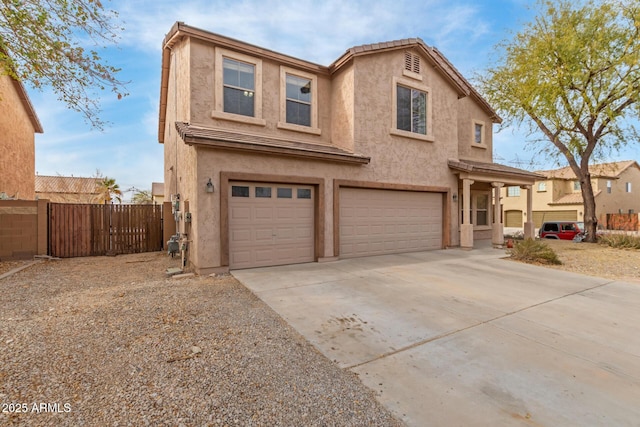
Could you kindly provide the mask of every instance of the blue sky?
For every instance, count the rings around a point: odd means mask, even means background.
[[[104,5],[119,12],[125,28],[118,46],[109,49],[102,54],[111,65],[121,68],[119,79],[130,82],[126,87],[130,95],[118,101],[111,93],[104,93],[102,118],[112,123],[102,131],[92,130],[81,115],[70,110],[49,91],[36,91],[25,85],[44,128],[44,134],[36,134],[36,170],[40,175],[93,176],[98,169],[103,175],[115,178],[121,189],[151,189],[151,182],[163,182],[163,146],[157,142],[161,42],[175,21],[182,21],[190,25],[327,66],[352,46],[419,36],[428,44],[437,48],[468,78],[485,69],[495,57],[493,46],[533,18],[530,0],[413,0],[378,1],[374,0],[302,0],[296,1],[252,0],[223,1],[219,0],[150,1],[114,0]],[[534,152],[525,148],[526,134],[516,129],[505,129],[494,135],[494,161],[511,166],[529,168],[529,162],[536,157]],[[611,160],[633,159],[635,153],[628,149]],[[538,163],[535,168],[549,168],[555,165]],[[124,199],[129,198],[133,192],[127,192]]]

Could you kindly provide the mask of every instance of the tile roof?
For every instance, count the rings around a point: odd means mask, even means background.
[[[634,165],[640,168],[635,160],[629,160],[625,161],[613,162],[591,165],[588,167],[593,178],[599,177],[602,178],[618,178],[621,173],[628,168]],[[537,171],[537,173],[543,175],[548,179],[555,179],[572,180],[576,179],[576,176],[569,166],[552,170]]]
[[[581,193],[570,193],[554,201],[549,203],[549,205],[572,205],[576,204],[583,205],[583,198]],[[594,197],[597,197],[603,191],[599,190],[594,193]]]
[[[540,179],[544,177],[536,173],[496,163],[490,163],[468,160],[463,160],[449,159],[448,164],[450,168],[466,172],[489,173],[515,176],[520,178],[533,179]]]
[[[99,178],[70,177],[60,176],[50,176],[36,175],[35,184],[35,189],[36,193],[56,193],[79,194],[98,194],[97,185]]]
[[[318,159],[351,163],[368,164],[371,158],[362,155],[351,153],[338,147],[300,142],[227,131],[214,128],[201,127],[182,122],[175,122],[176,128],[183,141],[188,144],[202,144],[225,149],[254,151],[298,157],[316,158]]]

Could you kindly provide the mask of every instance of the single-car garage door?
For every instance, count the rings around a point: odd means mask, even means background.
[[[340,217],[339,221],[340,257],[354,257],[438,249],[442,249],[442,195],[438,193],[354,188],[340,188]]]
[[[231,182],[229,186],[229,255],[230,267],[235,269],[309,262],[314,261],[314,199],[313,186],[266,183],[253,183]]]
[[[509,210],[505,212],[505,227],[523,227],[523,212],[520,210]]]
[[[542,223],[546,221],[577,221],[577,210],[560,210],[558,211],[534,211],[532,212],[535,229],[541,227]]]

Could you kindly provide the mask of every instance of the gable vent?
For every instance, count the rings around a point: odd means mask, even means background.
[[[413,54],[409,52],[405,52],[405,70],[415,73],[420,73],[420,57],[417,55]]]

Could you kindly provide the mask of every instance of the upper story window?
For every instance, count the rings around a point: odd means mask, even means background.
[[[255,65],[238,61],[224,57],[223,62],[223,112],[238,114],[254,117],[255,85]]]
[[[576,181],[578,180],[574,181],[573,182],[573,189],[574,191],[578,191],[582,188],[581,187],[580,181]]]
[[[538,187],[537,191],[540,192],[545,192],[547,190],[546,181],[542,181],[538,183]]]
[[[610,194],[612,191],[612,182],[611,180],[607,180],[606,182],[606,186],[607,192],[608,193]]]
[[[264,126],[266,122],[262,118],[262,60],[218,47],[215,52],[215,102],[212,118],[223,119]]]
[[[311,89],[311,80],[293,75],[286,74],[286,122],[304,126],[311,126],[311,100],[312,96]]]
[[[631,182],[626,182],[625,189],[627,193],[631,193]]]
[[[510,186],[508,187],[507,188],[507,197],[519,197],[520,195],[520,187],[518,186]]]
[[[420,134],[427,135],[427,107],[428,97],[426,92],[420,90],[398,85],[397,88],[397,95],[396,99],[397,105],[397,129]]]
[[[480,148],[487,148],[485,137],[485,122],[477,120],[472,120],[472,146]]]
[[[280,120],[277,127],[281,128],[315,134],[321,134],[319,127],[318,129],[317,108],[318,103],[317,96],[317,76],[307,73],[285,67],[280,67]]]
[[[401,77],[394,77],[392,84],[392,125],[390,133],[396,135],[428,141],[433,141],[432,110],[430,92],[430,88],[420,82]]]

